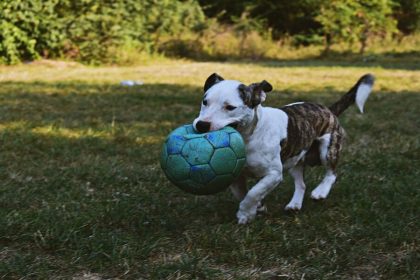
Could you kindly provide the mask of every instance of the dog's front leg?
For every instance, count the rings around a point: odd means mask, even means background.
[[[253,219],[256,215],[258,206],[259,206],[263,198],[277,186],[282,180],[282,172],[280,167],[280,170],[271,170],[250,190],[240,204],[239,209],[237,213],[238,223],[241,224],[245,224]]]
[[[248,191],[246,183],[246,178],[244,175],[240,175],[230,186],[230,189],[233,195],[238,201],[242,201],[246,195]],[[258,205],[257,209],[257,213],[263,213],[267,212],[267,208],[264,204],[262,200]]]

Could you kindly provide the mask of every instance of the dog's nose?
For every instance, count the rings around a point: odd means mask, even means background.
[[[196,130],[197,128],[198,132],[203,133],[208,132],[210,128],[211,124],[210,122],[200,121],[199,120],[196,124]]]

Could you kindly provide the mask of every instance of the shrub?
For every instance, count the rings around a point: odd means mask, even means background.
[[[242,25],[244,23],[229,25],[222,25],[218,23],[213,19],[208,19],[206,28],[198,33],[187,32],[175,38],[171,36],[166,37],[159,45],[158,50],[168,56],[175,57],[183,57],[202,60],[218,60],[241,59],[257,59],[266,57],[268,50],[273,48],[274,44],[272,40],[270,32],[258,32],[252,28],[244,29]]]
[[[149,0],[140,1],[134,0],[101,1],[91,0],[80,1],[64,0],[35,0],[31,1],[21,0],[2,0],[0,5],[0,58],[7,63],[16,63],[23,60],[31,60],[40,56],[47,57],[57,57],[64,56],[90,63],[112,62],[118,60],[110,56],[118,53],[117,48],[129,49],[133,51],[152,53],[162,36],[168,35],[181,34],[186,30],[199,31],[204,21],[204,15],[196,0],[180,1],[163,0],[159,1]]]
[[[396,32],[396,22],[392,17],[392,2],[388,0],[333,0],[331,1],[326,1],[321,8],[321,12],[316,18],[322,24],[322,28],[326,38],[326,51],[327,53],[332,43],[339,42],[346,42],[351,43],[356,42],[360,42],[360,53],[363,54],[367,46],[368,40],[375,36],[385,37]]]
[[[14,0],[2,0],[0,4],[0,57],[4,62],[13,64],[23,60],[30,60],[39,57],[41,53],[47,50],[52,51],[58,51],[61,47],[60,42],[62,38],[61,32],[57,32],[57,27],[60,29],[61,22],[53,12],[56,1],[36,1]]]

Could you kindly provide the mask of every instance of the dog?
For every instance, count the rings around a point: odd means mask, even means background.
[[[366,101],[372,90],[375,78],[370,74],[363,75],[350,90],[336,102],[329,107],[309,102],[298,102],[286,105],[280,108],[263,107],[261,104],[266,100],[266,94],[272,91],[272,85],[266,81],[246,85],[236,80],[224,80],[218,73],[214,73],[206,79],[204,86],[204,94],[199,115],[193,122],[194,128],[201,133],[220,129],[226,126],[231,126],[237,129],[244,139],[246,152],[246,162],[244,170],[230,187],[233,194],[240,202],[239,208],[236,215],[239,224],[246,224],[255,218],[257,212],[267,210],[261,201],[283,180],[283,173],[286,169],[294,179],[295,191],[285,210],[301,210],[305,191],[304,170],[306,166],[323,165],[326,170],[325,176],[321,182],[311,193],[311,197],[316,200],[325,199],[328,195],[337,177],[336,172],[339,155],[342,149],[345,132],[339,123],[338,116],[355,102],[362,114]],[[257,178],[258,182],[248,191],[245,180],[249,177]]]

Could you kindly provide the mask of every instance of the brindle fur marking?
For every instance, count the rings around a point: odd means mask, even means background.
[[[245,224],[254,218],[265,196],[275,188],[283,179],[283,171],[288,170],[295,182],[295,191],[291,200],[286,206],[286,210],[297,210],[301,209],[306,187],[304,183],[303,175],[305,166],[322,164],[326,170],[324,178],[320,183],[311,193],[311,197],[317,200],[326,198],[336,180],[335,172],[344,136],[344,131],[341,127],[336,117],[355,102],[362,114],[365,103],[371,92],[375,77],[369,74],[364,76],[343,96],[329,108],[321,105],[309,103],[298,103],[290,104],[279,109],[260,106],[266,97],[266,93],[272,90],[271,85],[264,81],[246,86],[237,81],[229,80],[224,81],[219,75],[213,73],[207,80],[204,87],[206,98],[210,100],[207,104],[202,104],[200,114],[194,121],[194,126],[201,122],[210,122],[209,130],[216,130],[227,125],[236,124],[245,141],[247,149],[247,170],[251,173],[243,172],[243,176],[253,175],[259,178],[258,182],[246,193],[246,185],[243,179],[237,181],[231,187],[235,196],[241,201],[237,214],[238,223]],[[238,109],[234,110],[225,110],[226,104],[232,104]],[[237,95],[231,93],[236,91]]]
[[[269,92],[273,89],[271,84],[264,80],[262,82],[258,83],[254,83],[247,86],[243,84],[239,85],[238,89],[240,93],[240,96],[244,103],[246,105],[251,108],[254,108],[265,100],[265,93]]]
[[[321,105],[310,103],[302,103],[289,106],[280,107],[288,116],[287,138],[281,142],[281,159],[283,163],[288,159],[297,155],[303,150],[308,151],[305,160],[305,164],[311,165],[317,165],[321,163],[319,156],[319,143],[318,138],[326,134],[331,134],[331,141],[327,156],[333,167],[335,167],[341,145],[340,141],[344,132],[339,124],[338,118],[326,107]]]

